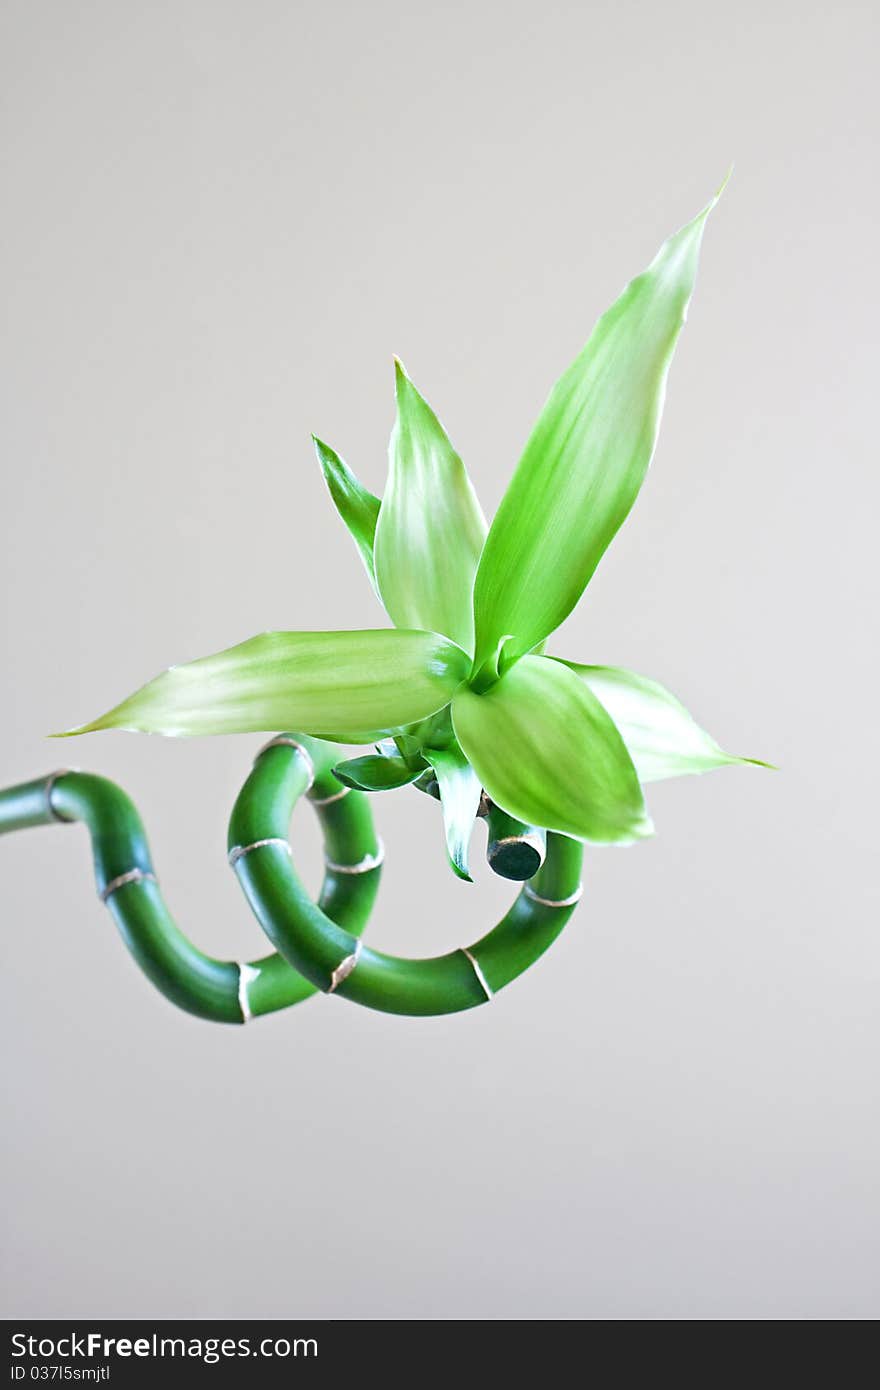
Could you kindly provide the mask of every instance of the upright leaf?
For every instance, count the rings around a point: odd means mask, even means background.
[[[374,591],[378,594],[374,565],[374,538],[381,501],[363,486],[338,454],[313,434],[313,440],[323,475],[332,499],[340,516],[355,541]]]
[[[491,799],[512,816],[531,825],[596,842],[627,842],[652,833],[637,775],[622,738],[606,711],[587,686],[562,664],[541,656],[526,656],[481,695],[464,685],[452,700],[452,717],[458,741]]]
[[[397,416],[389,448],[389,475],[376,530],[374,557],[379,591],[385,608],[395,625],[402,628],[422,628],[444,634],[470,653],[473,649],[473,581],[486,532],[486,523],[465,468],[437,418],[397,361],[396,366]]]
[[[319,736],[331,730],[338,741],[372,743],[386,732],[428,716],[446,704],[469,670],[469,657],[451,642],[435,633],[388,630],[343,632],[267,632],[229,649],[168,670],[101,717],[66,733],[77,734],[112,728],[184,736],[295,728]]]
[[[437,778],[444,819],[445,832],[450,863],[455,873],[461,878],[471,881],[468,864],[468,848],[482,792],[481,782],[459,748],[451,746],[441,751],[424,749],[423,756],[433,769]]]
[[[626,745],[642,783],[693,773],[701,773],[721,766],[745,763],[770,766],[757,760],[728,754],[696,722],[681,703],[659,683],[621,668],[584,665],[561,662],[585,682],[612,718]]]
[[[537,422],[487,537],[475,583],[476,666],[492,661],[500,639],[511,634],[503,655],[507,662],[530,650],[562,622],[575,606],[606,549],[631,508],[646,473],[658,431],[668,370],[692,291],[704,225],[715,200],[664,245],[648,269],[629,284],[615,304],[600,318],[585,348],[555,386]]]

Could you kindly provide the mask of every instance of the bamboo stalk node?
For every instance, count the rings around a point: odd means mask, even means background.
[[[240,962],[238,966],[239,974],[237,995],[243,1023],[251,1021],[253,1017],[248,994],[248,987],[250,983],[257,980],[260,974],[260,969],[245,962]]]
[[[366,855],[360,862],[352,864],[342,864],[325,857],[325,868],[332,872],[350,875],[358,875],[370,872],[378,868],[383,864],[385,855],[384,845],[381,840],[377,840],[378,847],[375,853]]]
[[[330,995],[335,992],[338,986],[351,975],[358,963],[362,948],[362,943],[359,939],[354,951],[345,957],[333,971],[329,987],[325,992]]]
[[[316,774],[314,762],[308,750],[299,741],[288,735],[282,734],[274,737],[262,746],[254,759],[254,766],[266,752],[275,747],[291,747],[297,751],[303,759],[309,770],[309,782],[305,792],[308,792],[313,787]]]
[[[75,770],[70,768],[61,768],[50,774],[45,783],[45,793],[48,809],[52,818],[61,823],[71,823],[69,818],[62,815],[54,806],[52,800],[52,793],[57,780]]]
[[[135,867],[118,875],[108,882],[99,894],[100,900],[105,903],[119,889],[127,885],[146,881],[159,883],[155,873]]]
[[[491,1001],[494,997],[494,992],[490,986],[480,965],[476,957],[469,948],[462,947],[461,950],[469,961],[472,967],[478,981],[486,996],[487,1003]]]
[[[281,837],[267,837],[245,845],[239,845],[230,850],[227,856],[228,862],[231,868],[242,857],[258,849],[272,845],[277,846],[285,850],[289,854],[293,853],[288,841]]]
[[[334,803],[342,799],[348,795],[353,788],[344,785],[339,791],[336,791],[329,795],[320,797],[315,796],[309,791],[308,798],[312,805],[316,807],[323,807]]]
[[[562,899],[552,899],[539,895],[527,884],[524,889],[524,893],[530,900],[547,907],[554,908],[564,908],[576,905],[583,893],[583,883],[581,883],[573,893]]]

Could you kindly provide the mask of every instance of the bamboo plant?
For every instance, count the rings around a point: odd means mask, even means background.
[[[642,788],[655,780],[754,760],[727,754],[663,685],[628,670],[573,661],[544,647],[577,604],[642,485],[655,446],[670,363],[691,299],[703,231],[717,197],[669,240],[599,320],[585,347],[552,389],[491,525],[487,523],[466,469],[435,413],[396,359],[396,418],[390,442],[388,480],[381,500],[362,485],[338,453],[316,436],[314,446],[333,502],[360,553],[367,576],[392,626],[368,630],[271,632],[166,671],[99,717],[63,735],[114,729],[183,736],[292,729],[269,742],[236,804],[230,829],[230,859],[277,954],[245,965],[212,961],[185,942],[165,910],[136,814],[124,794],[101,779],[61,773],[0,795],[0,830],[57,819],[85,819],[93,833],[100,889],[138,961],[170,998],[201,1015],[235,1021],[294,1002],[316,987],[399,1013],[442,1013],[478,1004],[535,960],[562,928],[579,896],[583,845],[631,843],[653,833]],[[481,941],[431,961],[410,961],[362,948],[359,937],[372,904],[382,854],[369,816],[368,794],[411,785],[440,801],[449,861],[458,877],[470,879],[469,844],[477,817],[489,820],[489,864],[507,877],[526,881],[510,913]],[[295,800],[308,790],[324,822],[328,874],[317,906],[308,899],[290,863],[287,824]],[[339,745],[367,747],[352,758]]]

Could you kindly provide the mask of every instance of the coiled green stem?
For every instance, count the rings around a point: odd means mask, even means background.
[[[107,778],[76,772],[61,772],[0,792],[0,834],[35,826],[79,821],[87,825],[91,838],[98,895],[108,906],[129,951],[150,980],[173,1003],[195,1015],[215,1022],[242,1023],[251,1018],[289,1007],[318,992],[277,953],[247,962],[217,960],[203,953],[179,930],[161,894],[141,818],[127,794]],[[357,793],[335,799],[341,785],[327,774],[312,790],[326,845],[356,857],[376,851],[377,845],[367,796]],[[356,937],[364,929],[376,896],[379,872],[353,879],[327,871],[319,899],[321,911]],[[269,774],[273,764],[266,758],[261,764]],[[265,784],[261,794],[271,794],[271,784]],[[328,756],[340,754],[328,747]]]
[[[292,1005],[320,989],[386,1012],[414,1015],[451,1013],[480,1005],[534,962],[560,933],[580,895],[582,845],[563,836],[548,834],[546,860],[496,927],[478,941],[439,957],[414,960],[362,948],[360,938],[375,900],[382,858],[366,794],[343,787],[331,772],[341,753],[335,745],[296,734],[281,734],[262,749],[235,804],[229,828],[229,860],[260,923],[277,951],[251,962],[218,961],[204,954],[177,928],[160,892],[142,823],[128,795],[104,777],[66,771],[0,792],[0,833],[48,823],[82,821],[91,833],[98,895],[108,904],[129,950],[146,975],[173,1003],[205,1019],[235,1023]],[[324,837],[325,877],[317,904],[311,900],[293,866],[288,834],[291,811],[305,793],[320,817]]]

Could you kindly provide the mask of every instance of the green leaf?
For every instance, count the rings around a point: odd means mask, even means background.
[[[472,882],[468,865],[468,848],[481,797],[482,787],[480,781],[459,748],[452,746],[443,750],[424,749],[423,756],[434,770],[439,787],[449,859],[454,872],[461,878]]]
[[[356,543],[371,583],[378,597],[379,592],[374,569],[374,538],[381,501],[362,485],[339,455],[314,434],[313,440],[320,465],[332,499],[339,514]]]
[[[220,653],[169,669],[99,719],[66,732],[76,734],[111,728],[185,736],[294,728],[318,736],[332,729],[339,742],[373,742],[389,731],[422,718],[445,706],[469,670],[469,658],[458,647],[435,633],[386,630],[340,632],[268,632]]]
[[[463,686],[452,700],[452,719],[460,744],[490,798],[513,817],[532,825],[594,842],[627,842],[652,833],[638,778],[624,743],[609,715],[587,686],[561,664],[544,657],[525,656],[482,695]]]
[[[423,761],[420,766],[412,767],[400,757],[372,754],[345,761],[335,766],[332,771],[339,781],[354,789],[373,792],[400,788],[416,780],[426,768]]]
[[[502,638],[511,634],[504,659],[519,658],[552,632],[574,608],[601,558],[631,508],[649,465],[659,426],[668,370],[692,291],[705,220],[717,197],[691,222],[665,243],[648,269],[629,284],[615,304],[600,318],[585,348],[555,386],[537,422],[486,539],[475,583],[476,669],[492,659]]]
[[[642,783],[646,783],[687,774],[704,772],[722,766],[742,763],[771,766],[758,760],[728,754],[699,726],[681,703],[659,683],[622,668],[576,664],[561,662],[586,683],[611,717],[623,738]]]
[[[403,731],[405,738],[395,735],[394,741],[401,756],[408,759],[414,752],[420,755],[424,748],[444,749],[454,741],[450,710],[448,705],[429,718],[412,725]]]
[[[437,418],[411,382],[400,363],[396,362],[397,416],[389,447],[389,479],[379,514],[375,542],[375,565],[380,595],[391,620],[400,628],[422,628],[443,633],[468,652],[473,652],[473,582],[487,526],[466,471]]]

